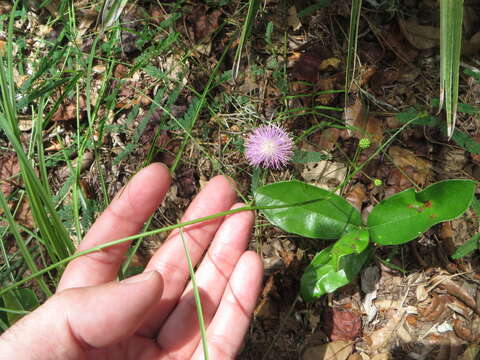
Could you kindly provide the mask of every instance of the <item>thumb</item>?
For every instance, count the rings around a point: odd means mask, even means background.
[[[127,279],[121,282],[112,282],[98,286],[68,289],[55,295],[36,310],[16,323],[0,339],[1,359],[13,358],[20,359],[73,359],[80,358],[86,350],[97,349],[120,342],[130,336],[139,328],[148,312],[161,295],[163,288],[163,279],[157,271],[150,271]]]

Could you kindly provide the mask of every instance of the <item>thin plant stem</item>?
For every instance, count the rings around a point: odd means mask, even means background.
[[[205,324],[203,316],[203,311],[200,296],[196,282],[195,273],[191,259],[187,243],[186,242],[183,231],[183,228],[180,228],[180,234],[185,252],[186,257],[191,278],[192,285],[196,306],[201,336],[202,342],[202,346],[205,360],[209,359],[207,339],[206,336]]]
[[[245,211],[249,211],[273,209],[278,209],[304,205],[324,200],[324,198],[314,199],[293,204],[274,206],[257,206],[247,205],[242,207],[221,212],[200,218],[167,226],[162,228],[148,231],[98,245],[89,249],[78,252],[46,267],[30,275],[19,281],[0,290],[0,296],[5,293],[43,274],[84,255],[103,250],[104,249],[118,244],[148,236],[152,236],[164,232],[215,219],[221,217]]]

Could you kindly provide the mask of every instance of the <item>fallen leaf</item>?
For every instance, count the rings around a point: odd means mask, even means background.
[[[386,324],[383,327],[376,330],[365,336],[372,352],[376,351],[380,351],[387,348],[392,340],[396,337],[396,332],[403,323],[407,309],[405,308],[399,308],[393,311],[389,311],[389,313],[386,317],[388,320]]]
[[[326,334],[332,341],[341,340],[349,341],[354,340],[361,336],[362,324],[360,315],[352,311],[348,311],[340,308],[328,308],[323,315],[324,329]]]
[[[381,354],[377,354],[372,357],[371,360],[390,360],[391,358],[389,353],[379,353]]]
[[[323,60],[320,64],[320,65],[319,69],[323,71],[324,70],[328,69],[329,67],[334,69],[338,69],[340,64],[341,64],[341,60],[337,58],[333,57]]]
[[[314,134],[311,139],[313,143],[317,144],[320,150],[322,150],[328,153],[333,150],[336,145],[338,144],[338,140],[340,136],[341,130],[334,128],[328,128],[319,133]]]
[[[478,314],[480,314],[480,310],[477,306],[475,299],[462,287],[459,285],[448,276],[442,275],[437,275],[430,280],[435,286],[439,286],[447,291],[447,293],[455,297],[463,302],[472,309]]]
[[[372,143],[379,144],[382,142],[383,136],[383,130],[379,119],[373,116],[369,116],[359,96],[356,96],[354,101],[351,105],[346,107],[344,112],[345,122],[349,130],[350,134],[359,139],[364,138],[370,139]]]
[[[329,343],[321,345],[310,347],[304,351],[302,356],[302,360],[346,360],[353,351],[353,343],[344,341],[334,341]]]
[[[319,79],[319,73],[322,62],[321,58],[314,54],[306,53],[294,53],[295,59],[291,72],[293,78],[297,80],[306,81],[311,83],[316,84]]]
[[[384,47],[390,48],[404,63],[411,64],[415,60],[418,55],[418,51],[413,48],[403,35],[397,24],[392,26],[388,26],[380,30],[376,28],[376,34]]]
[[[399,19],[398,24],[402,33],[411,45],[417,49],[422,50],[430,49],[440,45],[440,28],[431,26],[421,25],[412,20],[408,20]],[[462,40],[462,46],[461,51],[462,55],[472,55],[476,53],[480,50],[480,33],[475,33],[469,40],[465,39]]]
[[[414,46],[416,49],[423,50],[429,49],[435,47],[439,43],[440,33],[439,28],[424,25],[420,25],[412,20],[407,21],[400,18],[398,20],[398,24],[402,33],[412,46]]]
[[[176,177],[176,183],[178,187],[177,191],[177,195],[182,198],[186,198],[187,199],[192,197],[196,193],[195,173],[194,169],[190,168],[180,168]]]
[[[432,175],[432,164],[431,162],[420,157],[410,150],[402,148],[398,146],[391,146],[388,152],[392,159],[396,167],[397,167],[409,176],[417,185],[422,186],[427,184]]]
[[[209,42],[212,34],[218,29],[219,25],[219,19],[222,14],[221,10],[217,9],[210,12],[208,7],[204,5],[198,5],[187,18],[187,22],[191,24],[193,31],[193,37],[196,43],[204,42]]]
[[[460,338],[468,342],[473,342],[473,336],[472,331],[463,321],[458,318],[454,319],[454,324],[453,326],[455,334]]]
[[[448,298],[444,295],[439,295],[435,294],[430,305],[423,311],[423,321],[432,322],[438,321],[443,314],[447,308],[446,303]]]
[[[19,184],[17,178],[20,172],[20,165],[17,156],[12,152],[4,152],[0,154],[0,191],[3,191],[4,196],[8,197]]]
[[[335,89],[338,80],[338,76],[335,76],[331,77],[318,79],[316,83],[317,89],[320,91],[327,91]],[[329,104],[336,98],[337,94],[335,93],[325,93],[327,94],[322,94],[317,97],[316,100],[319,104],[323,105],[327,105]]]
[[[464,352],[458,359],[459,360],[474,360],[478,359],[476,355],[480,354],[480,345],[476,344],[470,344]]]
[[[55,122],[62,121],[66,121],[75,119],[77,115],[77,104],[75,100],[67,100],[61,104],[53,115],[51,120]],[[86,104],[84,96],[80,96],[78,102],[79,108],[78,110],[80,115],[85,109]]]
[[[29,229],[34,229],[36,226],[35,222],[33,218],[32,213],[29,202],[28,202],[27,198],[24,197],[21,201],[21,203],[16,205],[15,221],[20,224]]]
[[[377,296],[377,291],[378,283],[380,279],[380,272],[377,266],[370,266],[361,271],[361,288],[365,295],[362,303],[364,311],[367,315],[367,323],[370,323],[375,317],[377,313],[377,309],[373,302]]]
[[[300,29],[302,25],[298,17],[297,10],[295,6],[295,4],[288,9],[287,22],[287,24],[294,30],[292,31],[296,31]]]
[[[351,187],[348,191],[346,195],[346,200],[350,202],[355,208],[361,212],[363,203],[368,199],[366,195],[366,190],[365,186],[361,183],[357,183]]]
[[[306,163],[302,171],[301,175],[306,182],[329,191],[334,191],[339,192],[338,186],[344,181],[347,171],[347,167],[343,163],[326,160],[323,160],[316,163]]]

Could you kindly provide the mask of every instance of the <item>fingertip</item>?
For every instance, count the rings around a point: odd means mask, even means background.
[[[235,192],[237,187],[237,183],[230,177],[226,175],[219,175],[215,176],[208,182],[207,187],[214,186],[219,186],[223,188],[228,188],[233,192]]]
[[[251,271],[257,274],[259,274],[260,279],[262,279],[264,271],[264,265],[262,260],[260,256],[256,252],[251,250],[247,250],[242,256],[243,257],[239,260],[246,265],[243,265],[252,269],[251,270]]]
[[[159,171],[163,175],[169,178],[171,178],[170,173],[170,171],[167,165],[163,163],[159,162],[156,162],[149,165],[142,170],[144,170],[155,171],[153,172],[159,173]]]
[[[142,175],[140,176],[147,178],[153,182],[157,183],[161,181],[162,185],[166,185],[169,186],[171,181],[171,176],[168,168],[165,164],[158,162],[149,165],[141,170],[136,176]]]

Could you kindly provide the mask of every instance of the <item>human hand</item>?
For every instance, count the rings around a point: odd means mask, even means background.
[[[0,337],[0,359],[137,359],[141,360],[160,359],[203,359],[196,309],[191,283],[187,284],[189,272],[181,240],[177,231],[172,233],[151,259],[143,273],[119,283],[116,278],[129,244],[124,243],[82,256],[69,263],[61,279],[56,294],[40,307],[20,320]],[[245,251],[250,235],[253,219],[252,212],[242,212],[185,227],[183,231],[194,265],[201,262],[195,275],[202,301],[210,359],[233,359],[240,348],[261,287],[263,268],[261,260],[255,252]],[[140,231],[144,223],[160,204],[170,185],[168,170],[162,164],[153,164],[139,172],[117,196],[88,232],[76,251],[81,251],[110,241],[132,235]],[[226,177],[218,176],[211,180],[190,205],[181,221],[186,221],[206,216],[238,206],[235,192]]]

